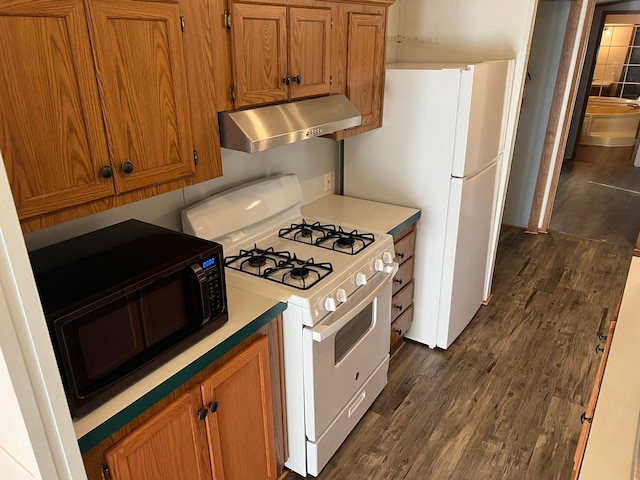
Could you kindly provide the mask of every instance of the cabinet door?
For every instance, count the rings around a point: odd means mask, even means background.
[[[18,214],[23,219],[112,195],[114,191],[113,181],[102,177],[99,172],[109,161],[83,4],[81,0],[26,0],[0,3],[0,56],[2,63],[0,74],[0,145]]]
[[[118,192],[124,192],[189,176],[195,173],[181,30],[181,14],[178,2],[157,2],[134,0],[89,0],[92,38],[95,51],[99,85]],[[127,165],[133,170],[127,173]]]
[[[105,458],[114,480],[164,480],[187,479],[203,480],[212,478],[212,474],[207,445],[206,430],[197,413],[202,407],[201,393],[199,387],[189,391],[147,421],[105,452]]]
[[[276,479],[276,469],[272,406],[269,372],[268,343],[267,337],[262,337],[229,361],[206,381],[202,383],[202,396],[205,406],[217,401],[217,410],[206,417],[214,479],[219,480]]]
[[[286,6],[279,6],[233,3],[231,9],[232,26],[231,31],[231,41],[236,99],[236,107],[286,100],[288,96],[288,87],[283,80],[287,75],[286,16]]]
[[[297,98],[316,95],[329,94],[331,86],[330,81],[331,41],[331,8],[307,8],[291,7],[289,11],[289,58],[290,62],[289,73],[293,77],[291,98]]]
[[[384,30],[385,8],[379,7],[380,13],[376,14],[348,12],[347,55],[346,88],[347,96],[361,114],[362,118],[361,128],[367,126],[374,128],[380,126],[381,119],[384,76],[384,63],[385,55]]]

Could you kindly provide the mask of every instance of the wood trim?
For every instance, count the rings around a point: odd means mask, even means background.
[[[571,4],[554,93],[547,127],[527,230],[528,233],[546,232],[548,228],[552,209],[557,189],[563,155],[569,133],[570,121],[577,94],[579,80],[582,70],[595,8],[595,0],[573,0]],[[541,214],[545,191],[554,160],[553,173],[550,182],[549,198],[542,219],[542,224],[539,228]],[[579,29],[580,19],[580,13],[585,2],[587,2],[587,10],[584,24],[582,30]],[[570,75],[573,52],[577,42],[579,49],[576,66]],[[564,115],[561,115],[566,91],[569,90],[569,99]],[[561,148],[554,154],[554,146],[559,135]]]

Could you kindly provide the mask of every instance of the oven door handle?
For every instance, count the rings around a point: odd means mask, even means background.
[[[312,329],[312,339],[317,342],[321,342],[334,334],[350,322],[352,318],[384,290],[396,274],[399,267],[399,263],[393,262],[385,266],[385,272],[388,274],[376,285],[371,284],[372,291],[365,293],[368,285],[360,288],[366,296],[347,312],[340,312],[336,311],[332,316],[340,314],[339,320],[332,323],[326,320]]]

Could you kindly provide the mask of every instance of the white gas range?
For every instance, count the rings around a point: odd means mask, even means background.
[[[238,187],[210,197],[184,211],[182,216],[184,232],[221,243],[225,252],[226,281],[230,285],[289,303],[283,314],[283,330],[287,429],[289,457],[284,465],[301,475],[317,475],[326,464],[387,383],[391,299],[391,281],[397,270],[392,238],[389,234],[366,232],[354,225],[334,225],[311,218],[302,218],[300,211],[302,196],[297,176],[281,175]]]

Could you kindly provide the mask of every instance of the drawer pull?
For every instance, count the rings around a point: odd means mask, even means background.
[[[586,417],[586,412],[583,412],[580,417],[581,424],[582,422],[583,424],[586,420],[590,424],[593,418],[594,417]]]
[[[599,345],[596,345],[595,349],[596,353],[600,353],[604,352],[605,349]]]

